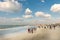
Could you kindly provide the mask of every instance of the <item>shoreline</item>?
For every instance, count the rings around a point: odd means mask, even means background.
[[[6,35],[2,38],[0,38],[0,40],[4,40],[2,39],[6,40],[59,40],[60,38],[59,39],[60,35],[60,30],[59,32],[60,28],[52,29],[47,29],[41,28],[37,28],[37,30],[33,33],[28,33],[26,29],[26,32],[21,33],[17,32],[18,33],[8,34]]]

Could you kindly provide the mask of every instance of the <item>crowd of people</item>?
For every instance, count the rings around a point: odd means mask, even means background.
[[[37,26],[37,27],[36,29],[35,27],[33,28],[28,28],[28,33],[34,33],[32,32],[36,31],[37,28],[43,28],[45,29],[47,28],[51,29],[54,29],[58,26],[54,25],[47,25],[45,26]]]

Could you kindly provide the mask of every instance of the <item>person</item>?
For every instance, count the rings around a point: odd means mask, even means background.
[[[51,25],[49,25],[50,29],[52,29]]]
[[[54,24],[53,28],[54,26],[54,30],[56,26]]]
[[[43,28],[46,29],[46,27]]]
[[[40,26],[37,27],[40,28]]]
[[[33,34],[33,27],[31,31]]]
[[[36,28],[34,28],[34,31],[36,31]]]
[[[28,31],[30,34],[30,29],[28,27]]]

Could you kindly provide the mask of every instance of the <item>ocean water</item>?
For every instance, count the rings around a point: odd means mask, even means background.
[[[32,28],[36,26],[28,26],[30,27],[26,26],[22,26],[10,27],[11,26],[5,28],[4,26],[4,29],[2,26],[1,28],[3,28],[3,29],[0,30],[0,36],[5,36],[3,35],[11,34],[19,32],[21,33],[26,32],[28,28]]]

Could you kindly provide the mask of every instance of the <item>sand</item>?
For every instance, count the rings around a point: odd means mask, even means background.
[[[57,27],[56,29],[52,29],[46,28],[48,29],[41,28],[37,28],[36,32],[35,30],[34,33],[28,33],[27,31],[23,33],[18,33],[8,34],[3,37],[0,38],[0,40],[60,40],[60,28]]]

